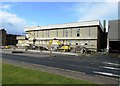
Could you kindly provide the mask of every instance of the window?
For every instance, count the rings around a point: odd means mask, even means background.
[[[38,38],[38,31],[36,31],[37,35]]]
[[[47,34],[48,36],[49,38],[49,29]]]
[[[68,29],[66,29],[66,37],[68,37]]]
[[[70,35],[72,38],[72,28],[71,31],[71,35]]]
[[[38,37],[40,37],[40,31],[38,31]]]
[[[64,36],[64,28],[63,30],[63,38]]]
[[[42,37],[44,37],[44,31],[42,31]]]
[[[56,37],[58,37],[58,30],[56,30]]]
[[[73,44],[73,40],[70,40],[70,45],[72,45]]]
[[[89,28],[89,37],[90,35],[90,26]]]
[[[77,29],[77,37],[80,37],[80,29]]]
[[[46,37],[49,37],[49,30],[46,30]]]
[[[34,32],[34,39],[35,37],[35,30]]]

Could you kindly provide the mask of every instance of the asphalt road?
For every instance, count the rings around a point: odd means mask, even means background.
[[[116,56],[111,55],[105,56],[107,55],[101,55],[97,54],[89,56],[76,56],[64,55],[60,55],[54,54],[54,55],[50,57],[49,54],[41,53],[39,54],[35,53],[29,54],[31,53],[18,53],[14,54],[8,53],[2,53],[2,58],[4,59],[8,59],[16,61],[23,62],[33,63],[33,64],[49,66],[54,67],[65,69],[76,71],[82,72],[87,74],[94,75],[106,76],[112,78],[118,78],[120,74],[120,66],[119,61],[120,63],[120,59],[115,57]]]

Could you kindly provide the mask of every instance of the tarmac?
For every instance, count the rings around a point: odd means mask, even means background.
[[[33,69],[42,71],[56,74],[64,76],[73,78],[78,79],[85,80],[98,84],[102,84],[102,86],[107,86],[105,85],[114,86],[118,86],[118,81],[114,79],[109,78],[100,76],[92,76],[81,72],[73,71],[65,69],[58,68],[54,67],[50,67],[42,65],[33,64],[25,62],[20,63],[22,62],[20,62],[6,59],[3,59],[3,63],[13,64],[19,66],[27,68],[31,68]],[[5,52],[10,54],[14,51],[19,51],[17,52],[21,51],[20,52],[22,51],[24,53],[40,53],[41,51],[35,50],[31,50],[25,51],[25,49],[15,49],[17,50],[9,49],[5,49],[7,50],[3,49],[5,50],[4,54]],[[61,52],[63,53],[59,52],[51,52],[57,54],[72,55],[79,55],[75,53]],[[49,51],[43,51],[41,52],[46,53],[49,55]]]
[[[93,76],[85,74],[85,73],[74,71],[69,70],[65,69],[58,68],[45,66],[41,65],[31,64],[32,63],[22,62],[21,64],[21,62],[5,59],[3,59],[3,63],[11,64],[22,67],[27,68],[34,69],[35,70],[39,70],[45,72],[49,72],[50,73],[59,75],[68,77],[72,78],[77,79],[88,81],[95,84],[99,84],[103,86],[108,86],[106,85],[111,86],[118,86],[118,81],[114,79],[111,78],[111,79],[107,77],[97,76]]]

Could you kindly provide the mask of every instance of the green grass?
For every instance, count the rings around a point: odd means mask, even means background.
[[[2,82],[2,63],[0,59],[0,85]]]
[[[51,74],[46,72],[42,72],[40,71],[27,68],[24,68],[13,65],[5,64],[3,64],[3,69],[2,67],[3,72],[2,76],[3,74],[2,81],[3,79],[3,84],[93,84],[93,83],[86,81],[75,79],[67,77],[54,74]]]

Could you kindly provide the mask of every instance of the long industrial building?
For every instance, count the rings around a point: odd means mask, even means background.
[[[53,44],[54,46],[57,45],[57,42],[55,44],[55,40],[56,41],[60,41],[61,44],[71,45],[72,47],[76,46],[80,45],[78,46],[83,46],[87,48],[92,49],[96,51],[98,51],[102,49],[106,48],[106,43],[105,39],[106,37],[105,33],[106,33],[104,29],[106,29],[100,24],[102,23],[98,20],[94,20],[92,21],[87,21],[71,23],[59,24],[43,26],[37,26],[25,27],[26,35],[26,37],[17,37],[18,41],[18,46],[19,46],[24,43],[24,44],[27,43],[29,45],[34,44],[36,46],[47,46],[49,44],[50,40],[53,40],[54,41]],[[26,39],[28,40],[25,40]]]

